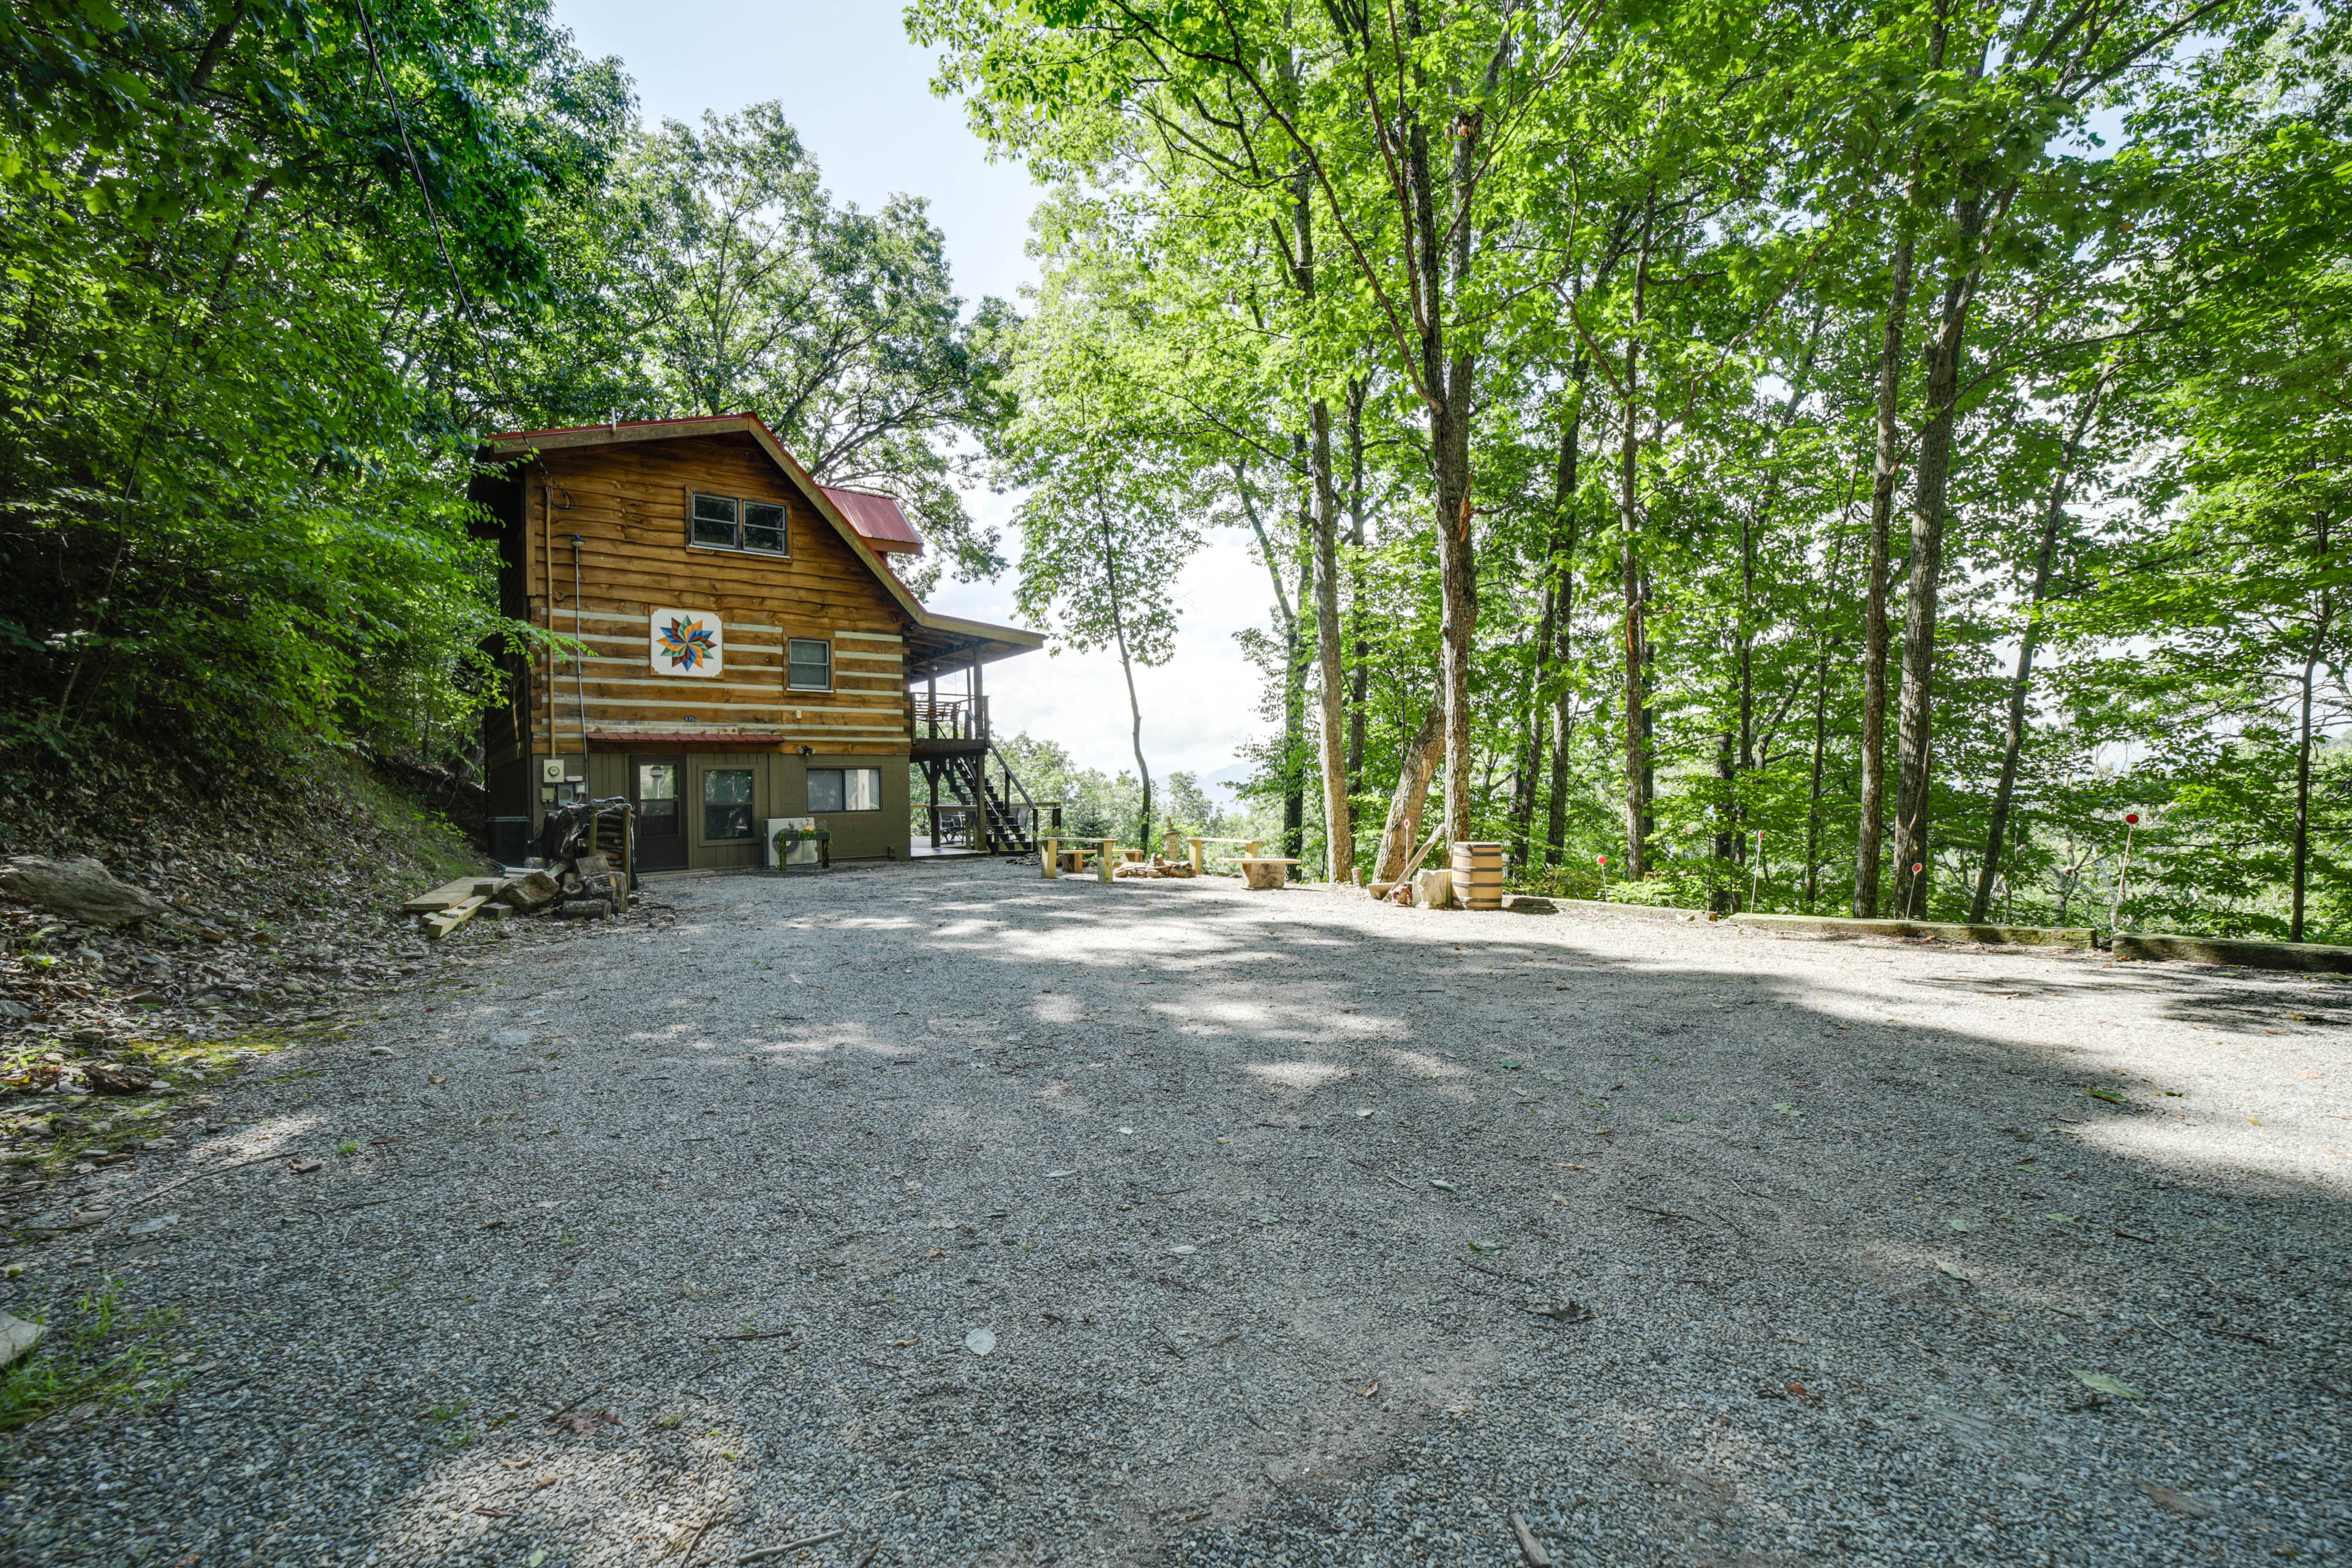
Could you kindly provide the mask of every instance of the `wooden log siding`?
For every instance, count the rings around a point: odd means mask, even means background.
[[[526,574],[533,621],[594,650],[578,658],[551,654],[544,661],[531,720],[535,752],[577,752],[583,696],[589,734],[772,736],[779,751],[807,745],[831,755],[905,752],[912,735],[903,687],[905,616],[889,594],[748,435],[717,435],[623,446],[546,450],[525,483],[526,540],[533,559]],[[654,610],[671,605],[711,611],[725,626],[724,668],[713,679],[665,679],[646,658],[646,619]],[[781,555],[689,544],[688,498],[696,492],[780,504],[786,510],[788,553]],[[789,690],[787,642],[795,637],[824,640],[833,647],[833,690]],[[572,535],[581,536],[579,613],[572,604]]]

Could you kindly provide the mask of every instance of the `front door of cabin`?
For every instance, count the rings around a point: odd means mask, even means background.
[[[637,868],[647,871],[685,868],[688,863],[686,824],[682,796],[686,768],[684,757],[630,757],[629,798],[636,812],[635,853]]]

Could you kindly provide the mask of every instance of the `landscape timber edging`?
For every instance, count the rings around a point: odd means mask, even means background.
[[[2112,951],[2116,960],[2172,961],[2274,970],[2352,974],[2352,947],[2333,945],[2210,938],[2162,934],[2117,933],[2113,939]]]
[[[1673,907],[1600,900],[1589,900],[1561,898],[1552,900],[1561,912],[1596,912],[1654,919],[1705,921],[1716,918],[1706,911]]]
[[[2095,947],[2095,933],[2090,928],[2036,928],[1967,922],[1931,922],[1885,919],[1864,920],[1846,917],[1741,913],[1728,917],[1733,922],[1769,931],[1832,935],[1867,935],[2005,945],[2025,945],[2088,951]]]

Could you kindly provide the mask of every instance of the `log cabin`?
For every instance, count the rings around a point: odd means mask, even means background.
[[[920,552],[924,543],[889,497],[820,486],[758,417],[747,414],[511,433],[486,439],[471,490],[485,533],[496,535],[503,613],[572,641],[572,647],[501,652],[509,700],[485,716],[485,770],[495,855],[516,860],[553,806],[625,795],[635,807],[639,870],[744,868],[769,862],[766,823],[810,817],[829,832],[832,858],[905,858],[914,852],[912,781],[919,771],[930,794],[926,847],[1033,849],[1037,811],[992,748],[982,668],[1042,646],[1042,634],[929,612],[890,568],[889,556]]]

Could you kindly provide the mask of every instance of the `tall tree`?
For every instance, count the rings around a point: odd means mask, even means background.
[[[2083,395],[2065,434],[2042,510],[2012,676],[2009,684],[2006,728],[2000,772],[1994,787],[1987,842],[1969,913],[1970,921],[1985,921],[2000,871],[2014,792],[2027,735],[2028,703],[2034,661],[2040,648],[2053,562],[2063,530],[2085,443],[2115,371],[2111,363],[2101,368],[2087,393]]]
[[[728,115],[707,114],[698,129],[673,120],[642,141],[626,172],[614,261],[621,273],[614,349],[635,363],[642,381],[632,411],[654,416],[751,411],[761,415],[822,482],[877,489],[896,497],[939,550],[929,558],[965,577],[990,575],[1003,566],[992,535],[973,523],[956,488],[977,476],[978,443],[1003,415],[1002,384],[1012,315],[1003,301],[985,299],[968,319],[953,289],[943,239],[920,200],[898,195],[872,215],[835,202],[780,104],[763,101]]]

